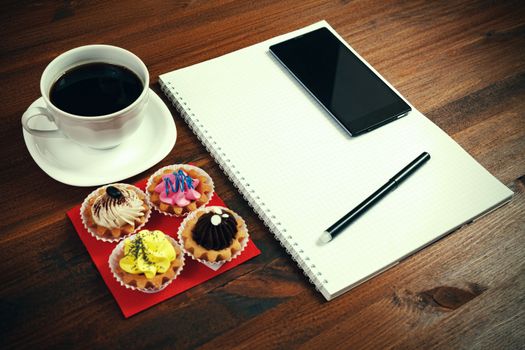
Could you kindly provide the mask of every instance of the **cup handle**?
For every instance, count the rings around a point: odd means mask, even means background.
[[[53,117],[47,109],[42,107],[29,107],[24,113],[21,120],[23,128],[29,133],[35,136],[50,138],[65,138],[65,135],[57,129],[51,130],[42,130],[34,129],[29,126],[29,121],[33,118],[39,116],[45,116],[48,120],[56,125],[55,121]]]

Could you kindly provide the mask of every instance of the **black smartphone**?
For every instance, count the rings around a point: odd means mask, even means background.
[[[271,46],[270,51],[331,115],[352,137],[374,129],[396,119],[406,115],[412,108],[400,97],[328,29],[324,27],[305,34]]]

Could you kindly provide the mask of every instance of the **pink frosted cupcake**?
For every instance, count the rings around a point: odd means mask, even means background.
[[[206,205],[212,197],[214,188],[212,179],[206,172],[197,167],[189,165],[179,164],[161,168],[149,178],[146,186],[146,190],[150,201],[154,208],[163,214],[174,216],[183,216],[197,209]]]

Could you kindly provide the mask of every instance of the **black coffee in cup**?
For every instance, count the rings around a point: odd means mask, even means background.
[[[132,104],[142,93],[144,86],[140,78],[133,72],[127,68],[120,66],[101,62],[81,65],[73,68],[65,72],[52,86],[50,92],[50,97],[51,103],[63,111],[76,115],[83,116],[100,116],[113,113],[123,109]]]

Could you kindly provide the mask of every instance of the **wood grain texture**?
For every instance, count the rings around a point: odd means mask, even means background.
[[[0,130],[0,219],[0,348],[264,348],[268,349],[429,348],[524,349],[525,345],[525,6],[522,1],[317,1],[197,1],[9,1],[2,1],[0,55],[2,126]],[[81,201],[93,189],[71,187],[52,180],[32,161],[22,138],[20,117],[29,104],[39,96],[39,76],[49,61],[60,53],[77,46],[94,43],[114,44],[130,50],[142,58],[150,70],[152,87],[159,95],[158,74],[210,59],[309,24],[324,18],[410,101],[465,148],[481,164],[517,193],[509,204],[433,244],[388,271],[328,303],[318,294],[238,193],[172,107],[178,133],[177,144],[171,153],[155,167],[126,181],[139,180],[163,164],[192,162],[210,172],[221,198],[246,219],[251,235],[263,253],[257,258],[125,321],[64,212]]]

